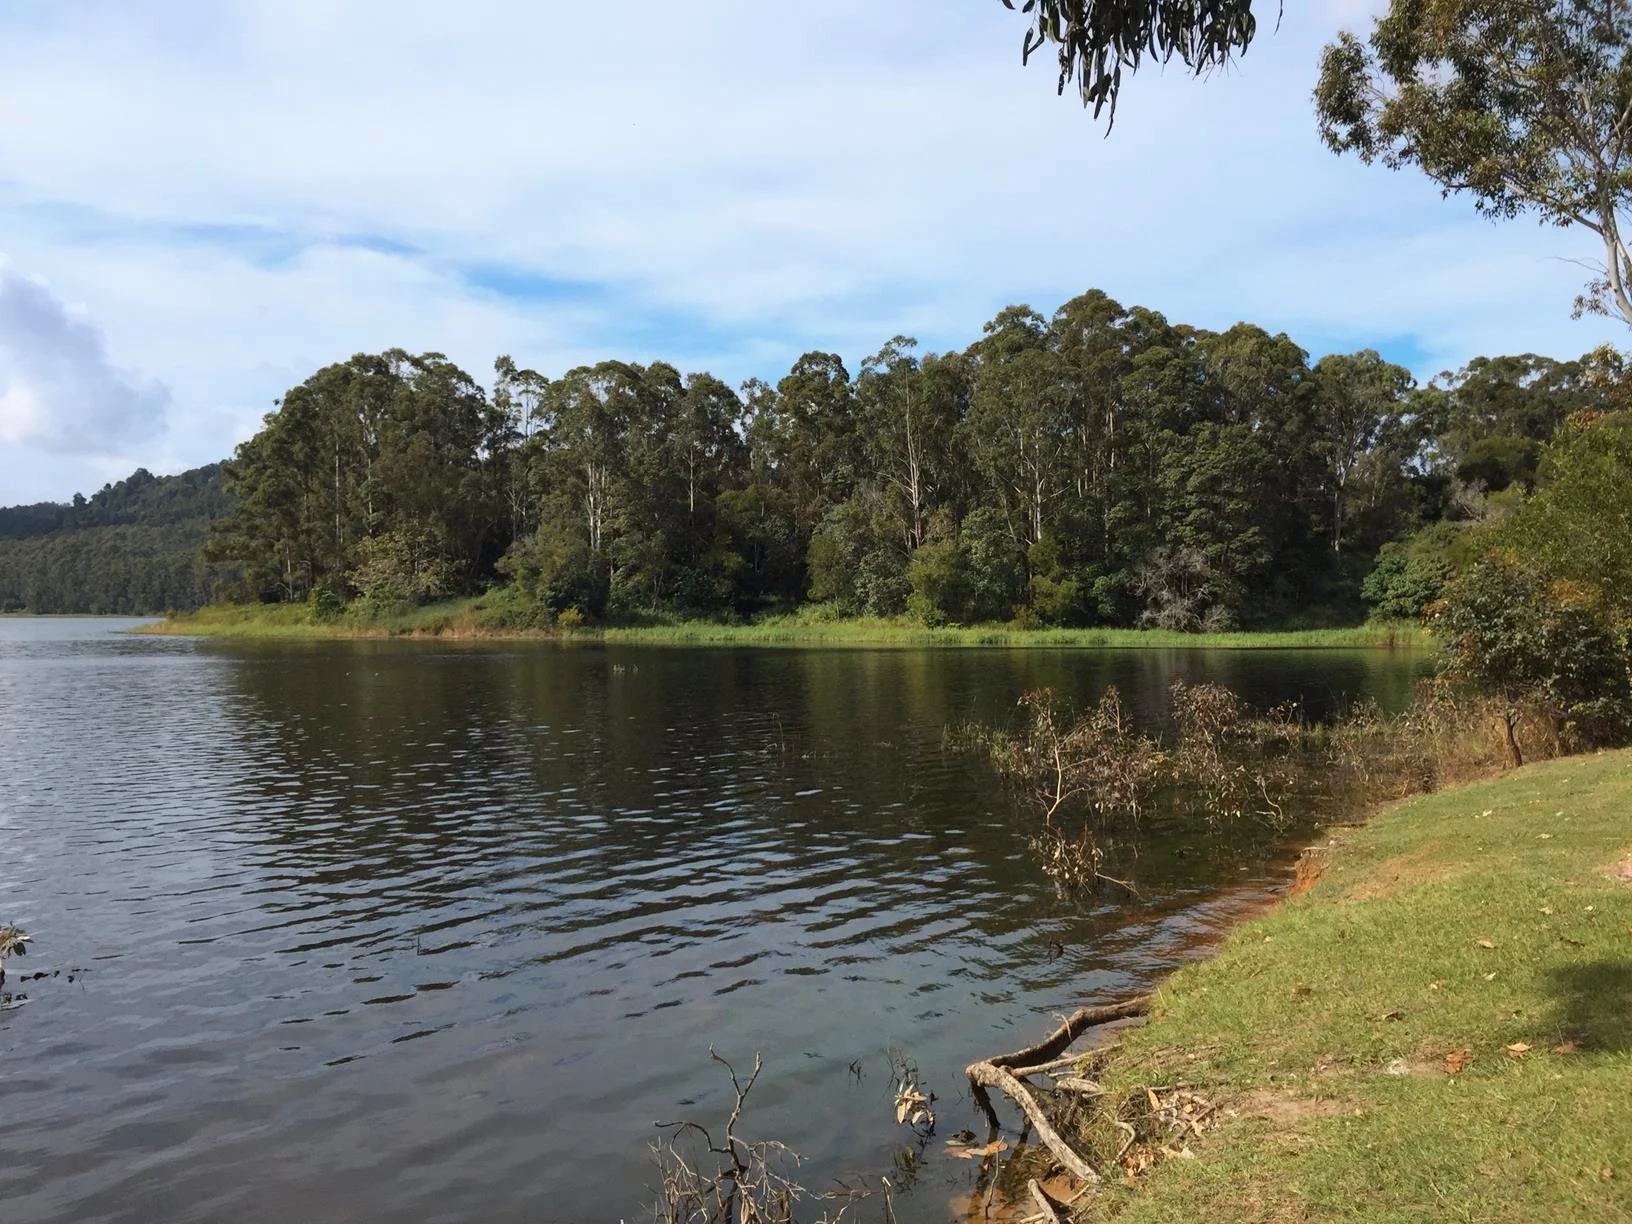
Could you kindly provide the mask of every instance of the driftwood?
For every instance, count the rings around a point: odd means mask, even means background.
[[[1080,1008],[1069,1017],[1055,1033],[1040,1043],[1013,1053],[987,1060],[995,1066],[1032,1069],[1059,1056],[1087,1029],[1113,1021],[1144,1015],[1148,1011],[1152,995],[1142,994],[1114,1004]]]
[[[1060,1136],[1021,1079],[1025,1076],[1060,1066],[1059,1057],[1083,1032],[1098,1025],[1144,1014],[1149,1008],[1151,997],[1148,993],[1114,1004],[1081,1008],[1070,1016],[1055,1033],[1040,1043],[1012,1053],[970,1064],[966,1069],[972,1097],[994,1130],[1001,1126],[987,1089],[998,1088],[1014,1102],[1036,1129],[1038,1138],[1066,1170],[1085,1182],[1100,1183],[1100,1174]]]
[[[1067,1076],[1054,1081],[1054,1089],[1070,1091],[1092,1096],[1105,1095],[1107,1090],[1096,1082],[1081,1077]]]
[[[1029,1179],[1028,1184],[1028,1191],[1034,1202],[1042,1212],[1045,1224],[1062,1224],[1054,1205],[1040,1185],[1035,1179]]]
[[[986,1062],[978,1062],[966,1068],[968,1077],[977,1099],[995,1120],[986,1089],[992,1087],[999,1088],[1019,1106],[1036,1130],[1037,1136],[1066,1170],[1082,1180],[1097,1184],[1101,1179],[1099,1173],[1069,1146],[1052,1126],[1044,1112],[1024,1086],[1005,1069]]]

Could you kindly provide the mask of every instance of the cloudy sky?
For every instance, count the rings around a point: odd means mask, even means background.
[[[282,391],[325,363],[388,346],[443,351],[485,381],[499,352],[551,374],[600,357],[669,361],[729,378],[776,377],[806,348],[834,349],[852,362],[901,332],[934,349],[966,345],[1002,304],[1024,300],[1046,311],[1089,286],[1211,328],[1246,319],[1289,334],[1313,354],[1375,346],[1425,377],[1477,354],[1524,350],[1572,356],[1623,331],[1605,320],[1570,321],[1587,236],[1523,222],[1492,225],[1418,178],[1335,158],[1318,144],[1309,101],[1319,47],[1343,26],[1365,21],[1366,0],[1299,0],[1233,71],[1197,83],[1176,70],[1144,72],[1128,90],[1110,139],[1071,99],[1057,99],[1048,65],[1019,66],[1022,19],[995,0],[627,0],[601,4],[516,0],[0,0],[0,504],[87,493],[141,464],[164,473],[227,456]]]

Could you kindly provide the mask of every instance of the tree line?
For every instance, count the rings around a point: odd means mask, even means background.
[[[212,578],[201,556],[212,520],[226,514],[231,504],[219,463],[171,476],[157,477],[143,468],[87,498],[78,494],[68,503],[38,503],[0,509],[0,610],[45,613],[140,614],[197,608],[210,598]]]
[[[1399,614],[1421,612],[1457,530],[1536,482],[1541,449],[1572,413],[1613,407],[1606,352],[1567,362],[1532,355],[1480,359],[1425,386],[1372,350],[1311,360],[1290,338],[1244,323],[1216,333],[1118,303],[1096,289],[1045,315],[1023,305],[1003,309],[966,350],[928,354],[898,335],[851,371],[836,353],[806,352],[775,385],[755,378],[734,389],[708,372],[683,374],[667,362],[602,361],[550,377],[501,356],[490,391],[442,355],[389,351],[327,366],[290,391],[225,469],[234,509],[216,523],[208,554],[220,595],[266,601],[413,603],[509,582],[542,617],[615,618],[647,613],[744,616],[814,601],[841,615],[914,615],[932,624],[1004,620],[1043,625],[1152,625],[1187,629],[1349,622],[1365,614],[1362,592]]]

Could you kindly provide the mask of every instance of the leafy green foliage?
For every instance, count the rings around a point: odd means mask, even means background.
[[[547,625],[569,610],[589,622],[777,616],[812,600],[836,616],[911,616],[934,626],[1010,622],[1018,627],[1159,626],[1185,631],[1352,624],[1362,616],[1361,582],[1391,540],[1414,541],[1387,551],[1367,593],[1392,613],[1418,609],[1446,574],[1415,542],[1433,524],[1505,511],[1536,481],[1541,506],[1557,498],[1550,475],[1576,461],[1544,453],[1569,413],[1613,409],[1624,381],[1604,353],[1567,364],[1531,357],[1482,360],[1426,389],[1372,351],[1310,360],[1291,339],[1244,323],[1211,333],[1089,290],[1046,317],[1024,305],[1004,308],[964,352],[926,353],[897,335],[851,373],[835,353],[806,352],[775,385],[751,380],[737,392],[708,373],[610,360],[547,377],[501,356],[490,393],[439,354],[359,354],[294,386],[225,469],[156,480],[141,472],[80,506],[0,512],[0,523],[54,525],[66,515],[115,524],[0,544],[0,608],[144,612],[220,599],[306,605],[317,620],[341,619],[333,602],[363,600],[370,616],[398,620],[430,602],[476,596],[507,581],[532,611],[507,610],[507,624]],[[1515,474],[1505,494],[1458,478],[1498,460]]]
[[[1324,50],[1315,98],[1322,134],[1330,148],[1395,168],[1414,164],[1446,191],[1470,194],[1478,210],[1497,218],[1533,211],[1552,224],[1581,226],[1597,237],[1601,248],[1600,272],[1577,303],[1577,310],[1614,311],[1632,323],[1632,257],[1621,235],[1622,217],[1632,199],[1632,56],[1632,16],[1624,5],[1583,0],[1393,0],[1365,43],[1349,32]]]
[[[1380,549],[1374,566],[1362,584],[1361,593],[1373,609],[1373,615],[1381,619],[1419,619],[1441,595],[1457,568],[1453,550],[1458,536],[1458,524],[1441,522],[1433,525],[1404,540],[1387,542]]]
[[[1589,745],[1624,741],[1632,727],[1632,657],[1625,632],[1613,626],[1569,585],[1548,581],[1534,569],[1509,556],[1493,556],[1474,565],[1452,583],[1432,616],[1435,632],[1442,640],[1447,674],[1477,691],[1515,702],[1539,700],[1564,729]]]
[[[1544,454],[1540,471],[1541,484],[1532,498],[1494,531],[1494,540],[1536,564],[1550,577],[1580,588],[1584,597],[1620,626],[1632,626],[1632,411],[1583,415],[1569,422]]]
[[[1250,0],[1020,0],[1020,10],[1032,18],[1022,46],[1023,62],[1047,43],[1057,48],[1058,92],[1063,93],[1067,84],[1075,81],[1084,104],[1093,107],[1096,118],[1108,104],[1113,117],[1124,69],[1135,70],[1146,56],[1161,63],[1177,55],[1186,66],[1200,73],[1227,64],[1234,55],[1244,52],[1257,30]],[[1017,0],[1003,0],[1004,6],[1014,11]]]

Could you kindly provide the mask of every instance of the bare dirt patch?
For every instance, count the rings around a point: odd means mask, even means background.
[[[1296,897],[1306,894],[1315,887],[1325,873],[1327,862],[1327,847],[1310,847],[1305,849],[1296,861],[1294,881],[1288,892],[1288,897]]]
[[[1428,849],[1394,857],[1380,864],[1367,879],[1347,889],[1339,899],[1343,904],[1394,897],[1413,888],[1447,881],[1463,873],[1466,868],[1431,858]]]
[[[1610,867],[1608,873],[1611,878],[1625,883],[1632,884],[1632,848],[1628,848],[1623,854],[1619,862]]]
[[[1238,1116],[1265,1119],[1279,1126],[1290,1126],[1312,1118],[1332,1117],[1353,1114],[1355,1107],[1353,1103],[1334,1098],[1304,1098],[1269,1089],[1256,1089],[1234,1102],[1230,1107]]]

